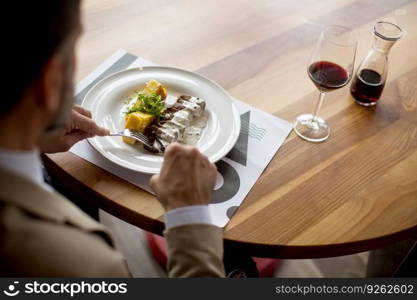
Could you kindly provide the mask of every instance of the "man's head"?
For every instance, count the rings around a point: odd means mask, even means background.
[[[0,104],[0,128],[17,130],[24,127],[33,129],[32,134],[39,135],[45,130],[64,125],[67,121],[67,116],[72,105],[72,91],[75,60],[75,45],[81,30],[79,0],[44,0],[40,1],[11,1],[6,9],[14,19],[15,24],[6,31],[6,39],[3,44],[5,62],[3,72],[5,83]],[[5,144],[4,135],[0,133],[0,146]],[[22,122],[33,122],[28,126],[23,126]]]

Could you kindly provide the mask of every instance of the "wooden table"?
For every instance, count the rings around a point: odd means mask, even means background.
[[[327,95],[321,114],[330,123],[332,134],[328,141],[318,144],[305,142],[292,133],[247,197],[239,210],[225,229],[225,243],[238,246],[256,256],[291,258],[321,257],[348,254],[376,248],[413,235],[417,229],[417,2],[404,0],[346,0],[194,1],[169,1],[163,0],[137,1],[83,0],[83,12],[85,32],[78,46],[78,80],[85,76],[117,49],[121,48],[160,64],[190,69],[205,75],[221,84],[234,97],[286,120],[291,121],[299,114],[313,111],[319,94],[306,74],[306,64],[321,27],[317,23],[346,25],[355,28],[359,44],[356,67],[370,48],[373,37],[370,29],[377,20],[396,20],[408,34],[391,50],[389,78],[382,98],[376,108],[368,109],[355,105],[347,87]],[[50,172],[74,191],[94,202],[101,208],[143,229],[160,234],[163,229],[163,209],[153,196],[81,159],[70,153],[45,156],[45,162]]]

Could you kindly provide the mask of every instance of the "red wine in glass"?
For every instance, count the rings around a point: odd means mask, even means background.
[[[308,71],[309,76],[316,86],[320,90],[324,92],[329,91],[340,88],[344,86],[348,83],[349,79],[348,72],[344,68],[337,64],[332,62],[326,61],[319,61],[313,63],[309,66]]]
[[[326,140],[330,134],[330,128],[327,122],[318,115],[326,94],[332,91],[343,87],[348,84],[352,77],[357,43],[354,33],[347,27],[336,25],[333,25],[324,27],[315,46],[307,66],[307,73],[309,77],[318,89],[320,93],[320,95],[313,114],[302,114],[296,117],[293,126],[295,133],[303,139],[310,142],[321,142]]]
[[[382,93],[385,84],[382,79],[382,76],[377,72],[373,70],[369,69],[362,69],[359,74],[355,76],[351,88],[351,94],[359,104],[366,106],[370,106],[375,104],[379,99]]]

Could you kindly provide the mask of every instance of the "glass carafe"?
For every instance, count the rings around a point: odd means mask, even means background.
[[[371,49],[361,63],[353,79],[351,87],[351,93],[356,102],[357,103],[364,106],[371,106],[376,105],[382,93],[387,78],[388,66],[388,55],[391,48],[403,35],[403,32],[399,26],[388,22],[377,22],[374,26],[374,42]]]

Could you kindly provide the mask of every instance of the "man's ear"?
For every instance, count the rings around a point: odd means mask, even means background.
[[[64,68],[63,59],[60,54],[54,54],[46,63],[40,75],[36,81],[36,101],[39,107],[44,110],[48,118],[53,117],[59,108],[62,94],[62,90],[64,83]]]

